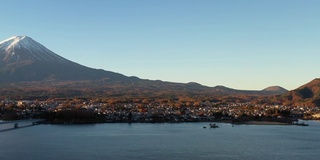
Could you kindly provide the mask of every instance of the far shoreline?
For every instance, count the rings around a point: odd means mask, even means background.
[[[304,123],[305,122],[299,123],[298,122],[294,123],[273,121],[249,121],[241,122],[223,121],[194,121],[168,122],[163,121],[153,122],[140,122],[136,121],[128,122],[129,121],[108,122],[90,121],[71,121],[73,122],[67,121],[45,121],[41,123],[44,124],[54,124],[71,125],[76,124],[74,125],[89,124],[99,124],[118,123],[127,123],[131,124],[140,123],[148,123],[152,124],[163,123],[197,123],[201,122],[201,123],[205,122],[212,123],[226,123],[234,125],[280,125],[293,126],[291,125],[300,126],[308,126],[308,124]]]

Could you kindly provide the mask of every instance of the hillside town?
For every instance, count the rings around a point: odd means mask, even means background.
[[[294,120],[299,119],[320,119],[320,110],[318,107],[298,106],[271,105],[261,104],[255,104],[248,102],[220,102],[205,100],[207,101],[195,101],[184,99],[175,99],[171,100],[161,99],[156,100],[144,99],[137,99],[120,101],[103,99],[59,99],[37,100],[17,100],[5,99],[0,101],[0,119],[7,120],[38,118],[46,119],[48,123],[87,123],[138,122],[144,123],[153,122],[171,122],[175,123],[182,122],[207,122],[218,121],[234,123],[242,123],[250,121],[272,121],[290,123]]]

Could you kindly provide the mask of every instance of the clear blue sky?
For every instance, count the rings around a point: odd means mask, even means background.
[[[128,76],[137,76],[144,79],[160,80],[176,82],[196,82],[209,86],[223,85],[229,87],[239,89],[252,89],[259,90],[272,85],[279,85],[291,90],[319,76],[320,62],[320,0],[314,0],[174,0],[49,0],[10,0],[0,2],[0,41],[15,35],[27,35],[56,53],[68,59],[93,68],[98,68],[121,73]]]

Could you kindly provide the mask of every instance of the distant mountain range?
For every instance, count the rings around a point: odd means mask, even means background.
[[[76,63],[66,59],[51,51],[31,38],[26,36],[15,36],[1,42],[0,43],[0,92],[1,96],[12,96],[25,98],[29,96],[34,97],[40,96],[47,97],[60,97],[62,96],[77,97],[112,96],[123,96],[127,95],[136,96],[159,96],[182,95],[269,95],[282,94],[288,92],[284,88],[277,86],[269,87],[260,91],[252,91],[231,89],[223,86],[208,87],[195,83],[175,83],[159,81],[146,80],[135,77],[130,77],[117,73],[100,69],[94,69]]]

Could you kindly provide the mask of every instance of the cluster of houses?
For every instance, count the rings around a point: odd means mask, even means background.
[[[257,118],[262,117],[280,118],[285,117],[311,119],[320,119],[320,110],[318,107],[298,106],[267,105],[263,104],[252,104],[248,102],[237,103],[233,102],[227,103],[223,103],[204,101],[199,102],[195,105],[175,102],[160,102],[156,101],[148,102],[122,102],[114,103],[104,102],[87,99],[66,100],[64,99],[36,100],[32,101],[28,100],[15,100],[5,99],[0,101],[0,120],[8,111],[16,113],[19,118],[32,118],[48,112],[58,112],[66,110],[78,110],[94,112],[105,117],[106,122],[185,122],[206,121],[229,120],[253,117]]]

